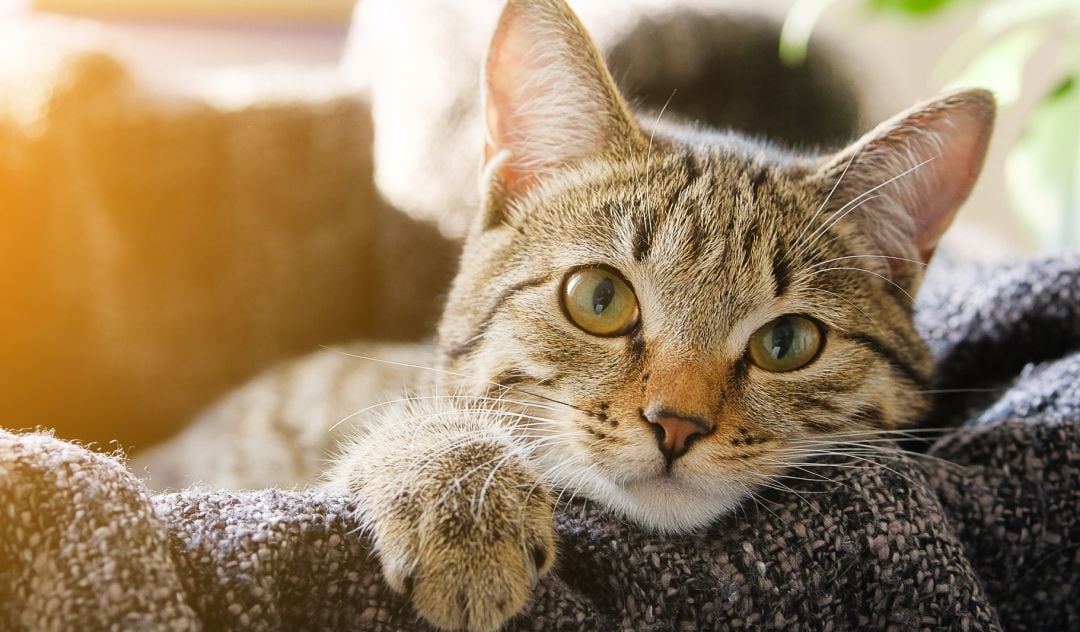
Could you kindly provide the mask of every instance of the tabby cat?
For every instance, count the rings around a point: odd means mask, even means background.
[[[333,485],[356,498],[376,543],[388,584],[408,594],[421,616],[445,629],[494,630],[526,605],[532,584],[552,567],[556,554],[552,520],[554,493],[578,494],[661,533],[701,528],[737,505],[753,489],[799,458],[801,440],[859,429],[890,429],[914,423],[928,410],[925,390],[932,380],[930,354],[912,326],[912,297],[935,246],[976,180],[989,139],[995,110],[991,95],[976,89],[945,94],[887,121],[837,155],[794,154],[746,137],[633,116],[591,41],[563,0],[509,0],[500,18],[486,61],[485,108],[488,126],[483,205],[471,230],[438,334],[443,397],[422,398],[394,409],[345,447],[331,474]]]
[[[932,358],[912,325],[912,299],[939,238],[974,184],[986,151],[996,108],[990,95],[980,90],[956,91],[919,105],[884,123],[836,155],[793,153],[758,140],[632,114],[587,34],[563,0],[508,0],[496,29],[485,66],[486,154],[482,206],[471,229],[440,327],[437,394],[389,404],[342,446],[328,477],[330,486],[354,497],[376,544],[388,585],[407,594],[420,615],[442,629],[494,630],[523,609],[538,578],[551,569],[556,557],[552,511],[559,497],[581,496],[658,532],[675,533],[701,528],[735,507],[753,490],[806,456],[809,446],[844,433],[891,429],[915,423],[927,412]]]

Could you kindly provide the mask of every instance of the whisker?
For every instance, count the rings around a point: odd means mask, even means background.
[[[801,256],[807,252],[814,244],[819,239],[841,220],[864,205],[883,196],[878,195],[865,197],[849,207],[846,205],[837,211],[836,215],[825,222],[810,236],[805,244],[799,244],[797,254]]]
[[[503,458],[498,461],[486,478],[481,488],[475,508],[475,514],[478,518],[483,509],[484,500],[489,489],[499,468],[506,464],[510,459],[517,456],[519,456],[510,450]]]
[[[847,267],[833,267],[815,271],[811,274],[815,275],[831,271],[840,271],[844,270],[859,271],[875,276],[885,281],[895,287],[914,303],[915,301],[914,297],[903,288],[891,279],[879,273],[862,268],[849,266]]]
[[[743,491],[750,499],[754,501],[756,505],[768,512],[779,522],[781,522],[779,516],[769,508],[763,497],[759,499],[759,495],[754,492],[749,486],[745,486]]]
[[[852,301],[841,295],[822,288],[816,288],[815,286],[814,291],[825,293],[846,302],[859,312],[862,315],[881,332],[885,332],[886,330],[864,311],[862,308]]]
[[[439,368],[383,359],[347,352],[324,345],[320,346],[325,349],[346,357],[381,363],[408,368],[431,371],[438,374],[467,379],[472,377],[462,373]],[[573,405],[541,394],[531,392],[512,385],[506,385],[488,380],[482,380],[482,382],[496,387],[512,391],[570,408],[586,414],[589,412]]]
[[[905,480],[913,485],[921,487],[922,484],[912,479],[906,475],[886,465],[868,458],[868,455],[862,454],[858,454],[847,451],[828,451],[816,450],[814,456],[844,456],[861,462],[879,467]]]
[[[819,207],[807,222],[805,222],[800,232],[795,241],[796,246],[800,243],[806,232],[810,228],[820,215],[829,202],[841,183],[855,159],[861,153],[861,149],[854,152],[845,165],[839,177]],[[795,249],[794,247],[783,254],[782,260],[786,262],[790,261],[789,257]]]
[[[581,491],[579,481],[583,480],[587,475],[592,473],[593,465],[589,462],[584,469],[580,470],[569,479],[565,484],[560,486],[560,491],[554,502],[554,506],[559,509],[560,506],[569,506]],[[568,466],[572,466],[576,467],[587,455],[575,455],[574,460],[569,460],[563,463],[557,468],[548,471],[545,475],[550,476],[556,471]],[[563,497],[568,492],[571,494],[565,504],[561,505]]]
[[[851,211],[848,207],[854,204],[861,206],[865,198],[872,193],[919,169],[935,159],[940,158],[943,154],[937,154],[896,175],[853,198],[835,212],[834,217],[827,221],[807,238],[792,248],[793,251],[798,250],[800,255],[808,249],[822,235]]]
[[[820,516],[825,517],[822,513],[800,493],[789,486],[774,480],[772,482],[774,486],[768,486],[772,489],[787,493],[792,494],[798,498],[812,510]]]
[[[954,429],[942,428],[917,428],[873,429],[856,429],[831,432],[826,436],[850,436],[854,435],[881,436],[895,435],[905,437],[910,437],[920,433],[933,434],[943,434],[951,432]],[[800,441],[803,439],[795,439],[792,441]]]
[[[797,464],[780,461],[781,462],[771,462],[785,468],[789,468],[801,471],[814,478],[799,477],[788,474],[784,474],[776,475],[775,478],[780,478],[796,480],[813,483],[818,483],[825,482],[840,485],[844,487],[850,487],[845,483],[810,470]]]
[[[923,394],[948,394],[971,393],[988,393],[1003,392],[1008,389],[1004,387],[998,387],[996,388],[959,388],[937,389],[930,389],[916,390],[915,392]],[[951,431],[952,429],[946,429]]]
[[[859,454],[865,456],[878,456],[882,458],[889,458],[910,463],[917,463],[921,461],[930,461],[945,467],[963,469],[964,466],[936,456],[907,450],[897,447],[891,447],[874,444],[869,440],[856,442],[833,443],[829,446],[850,454]],[[931,439],[916,439],[923,441],[928,441]],[[854,449],[847,447],[854,445]],[[801,444],[807,446],[810,444]]]
[[[650,132],[645,163],[645,186],[647,192],[651,187],[651,174],[650,169],[651,155],[655,133],[658,126],[666,110],[677,92],[677,87],[671,93],[659,112]]]
[[[497,403],[503,402],[520,405],[539,408],[544,410],[557,411],[557,408],[540,403],[504,398],[496,398],[485,396],[476,396],[464,394],[436,394],[425,396],[407,396],[379,402],[350,413],[328,428],[327,432],[333,431],[341,424],[357,416],[392,405],[419,402],[436,402],[441,400],[458,401],[479,401]]]
[[[902,257],[885,255],[873,255],[867,254],[865,255],[852,255],[837,257],[812,264],[808,268],[812,269],[830,263],[842,260],[850,259],[873,258],[877,258],[902,261],[922,266],[928,266],[929,264],[925,262]]]

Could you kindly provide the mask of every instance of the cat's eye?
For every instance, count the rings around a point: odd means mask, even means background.
[[[569,273],[562,286],[562,300],[565,311],[571,321],[586,332],[599,336],[621,336],[633,329],[639,320],[639,312],[636,298],[631,288],[623,279],[613,272],[603,268],[582,268]]]
[[[783,372],[796,370],[806,365],[816,357],[821,347],[823,339],[821,328],[814,320],[798,315],[785,315],[774,320],[759,329],[751,336],[748,349],[751,360],[760,368],[773,372]]]

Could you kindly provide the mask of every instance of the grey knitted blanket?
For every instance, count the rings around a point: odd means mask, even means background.
[[[837,463],[784,492],[771,490],[698,536],[653,536],[605,515],[592,505],[572,507],[556,516],[562,547],[557,570],[539,585],[532,607],[509,626],[521,630],[885,629],[1038,630],[1080,629],[1080,256],[1004,265],[939,270],[921,294],[919,321],[939,360],[941,394],[932,424],[951,427],[920,456]],[[383,586],[369,543],[357,529],[348,500],[313,491],[186,492],[153,496],[117,459],[42,434],[0,433],[0,630],[425,630],[404,601]]]

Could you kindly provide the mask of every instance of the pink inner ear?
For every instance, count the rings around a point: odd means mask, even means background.
[[[978,116],[981,112],[959,108],[956,113],[943,120],[937,120],[931,128],[941,140],[940,155],[924,167],[929,172],[925,181],[919,181],[919,199],[922,203],[914,213],[915,227],[914,242],[923,260],[928,261],[941,237],[952,222],[958,209],[966,200],[974,186],[982,166],[989,141],[992,119]]]
[[[523,133],[527,134],[529,121],[525,117],[529,107],[537,108],[537,101],[544,98],[537,74],[543,70],[530,63],[529,53],[536,53],[537,42],[529,31],[529,15],[523,15],[513,3],[508,3],[499,19],[499,25],[492,39],[485,69],[486,80],[485,109],[487,120],[487,141],[484,151],[485,163],[498,158],[502,161],[497,167],[501,188],[512,197],[519,197],[536,184],[536,174],[528,166],[539,166],[537,158],[526,156]],[[557,41],[548,45],[558,45]]]
[[[503,160],[497,167],[499,175],[498,179],[504,191],[514,197],[522,194],[532,186],[534,178],[529,177],[528,173],[522,170],[514,168],[513,157],[507,150],[499,150],[500,145],[495,139],[495,134],[489,133],[489,139],[485,142],[484,155],[484,165],[490,164],[492,160],[497,159]],[[498,129],[501,122],[500,109],[489,96],[486,105],[488,126],[492,129]]]
[[[495,162],[495,174],[503,191],[511,197],[521,196],[548,172],[601,153],[624,141],[637,142],[636,128],[604,65],[597,49],[563,0],[508,0],[492,40],[485,68],[485,110],[487,126],[486,160]]]
[[[530,72],[525,59],[531,43],[522,37],[522,29],[517,26],[517,14],[506,15],[514,10],[508,6],[493,39],[487,63],[485,105],[488,138],[485,144],[485,165],[502,152],[508,151],[509,155],[503,157],[504,162],[498,167],[500,183],[506,192],[513,196],[521,195],[535,183],[535,177],[527,170],[515,167],[523,157],[514,155],[512,133],[519,123],[516,113],[530,98],[526,87]]]
[[[508,144],[506,136],[511,123],[503,113],[509,114],[514,111],[516,105],[524,100],[523,85],[527,79],[525,56],[529,43],[521,41],[520,28],[516,28],[516,15],[510,14],[513,10],[509,5],[493,38],[486,65],[486,92],[485,96],[488,134],[488,142],[493,143],[495,147],[504,147]]]
[[[518,129],[522,122],[517,114],[533,95],[526,94],[531,69],[527,63],[527,54],[533,44],[527,36],[521,23],[522,17],[513,5],[507,4],[491,44],[486,65],[485,106],[487,133],[485,148],[485,165],[495,158],[503,161],[497,167],[499,183],[506,194],[512,197],[523,195],[535,184],[535,178],[528,170],[521,168],[521,163],[525,157],[520,155],[520,148],[514,147],[513,130]]]
[[[954,111],[939,112],[941,116],[929,121],[927,132],[940,139],[939,154],[924,167],[927,171],[926,176],[920,178],[916,172],[917,198],[919,202],[915,212],[915,233],[913,239],[923,261],[928,261],[959,208],[968,197],[982,168],[993,122],[993,109],[988,114],[977,102],[967,107],[957,107]]]

